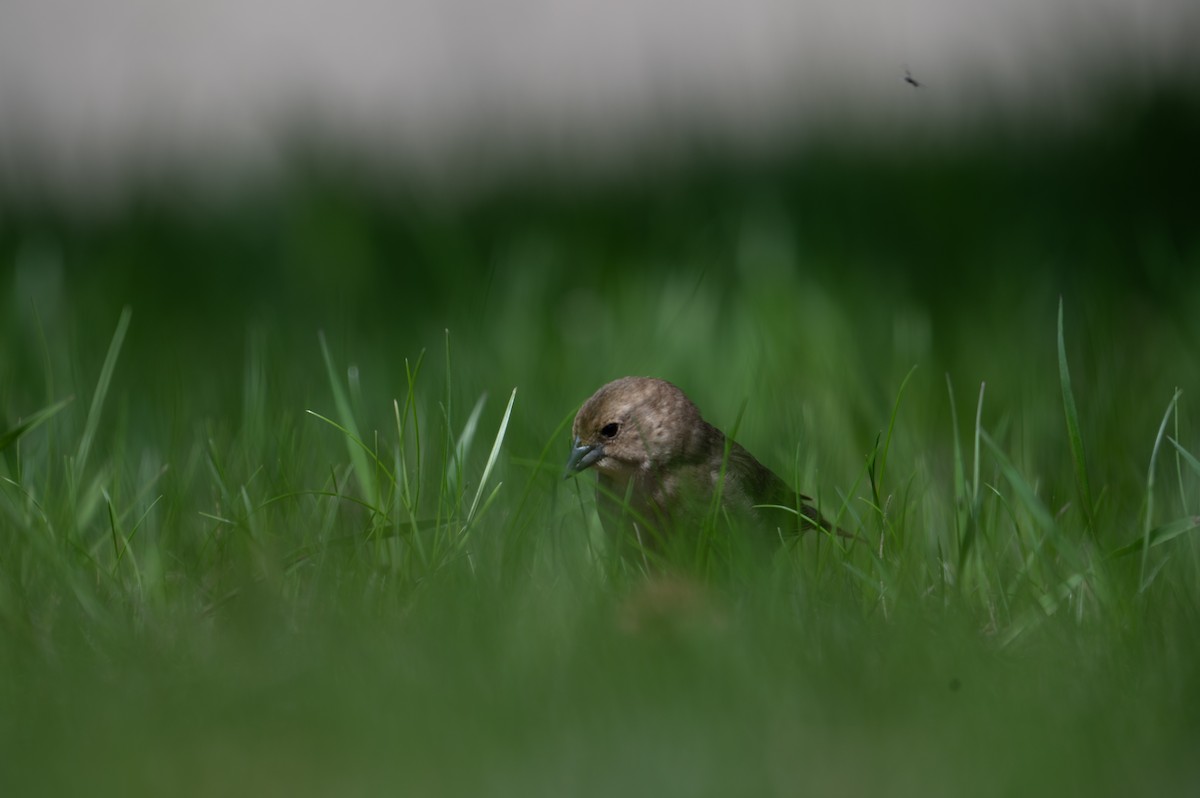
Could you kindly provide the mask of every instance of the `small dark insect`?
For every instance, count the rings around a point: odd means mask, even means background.
[[[905,74],[904,81],[909,84],[915,88],[920,88],[923,84],[914,78],[911,72],[908,68],[905,68]]]

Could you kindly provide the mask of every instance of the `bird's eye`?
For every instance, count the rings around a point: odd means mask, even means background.
[[[606,438],[614,438],[619,430],[619,425],[615,422],[610,422],[600,429],[600,434]]]

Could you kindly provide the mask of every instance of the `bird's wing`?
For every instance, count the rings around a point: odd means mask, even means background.
[[[761,506],[780,506],[796,512],[800,515],[798,527],[800,531],[820,526],[843,534],[842,530],[836,528],[817,510],[811,497],[797,492],[774,472],[762,464],[740,445],[734,443],[730,449],[727,472],[732,478],[740,481],[740,488],[752,505]]]

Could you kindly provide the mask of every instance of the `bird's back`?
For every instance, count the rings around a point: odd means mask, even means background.
[[[701,421],[705,428],[697,438],[700,444],[685,455],[656,469],[622,480],[601,476],[597,487],[602,521],[607,531],[615,534],[625,523],[633,522],[647,529],[651,541],[676,532],[682,527],[698,528],[714,509],[714,498],[719,494],[722,509],[747,524],[794,533],[813,528],[821,519],[808,497],[799,494],[737,442],[729,441],[721,430]]]
[[[753,509],[758,520],[772,527],[797,532],[814,528],[819,523],[827,525],[813,506],[809,497],[798,493],[774,472],[762,464],[740,444],[733,442],[730,447],[726,470],[726,484],[741,490]]]

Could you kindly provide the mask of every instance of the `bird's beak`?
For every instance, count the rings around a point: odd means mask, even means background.
[[[568,478],[591,466],[604,456],[604,447],[600,444],[581,444],[579,438],[575,437],[566,466],[564,478]]]

